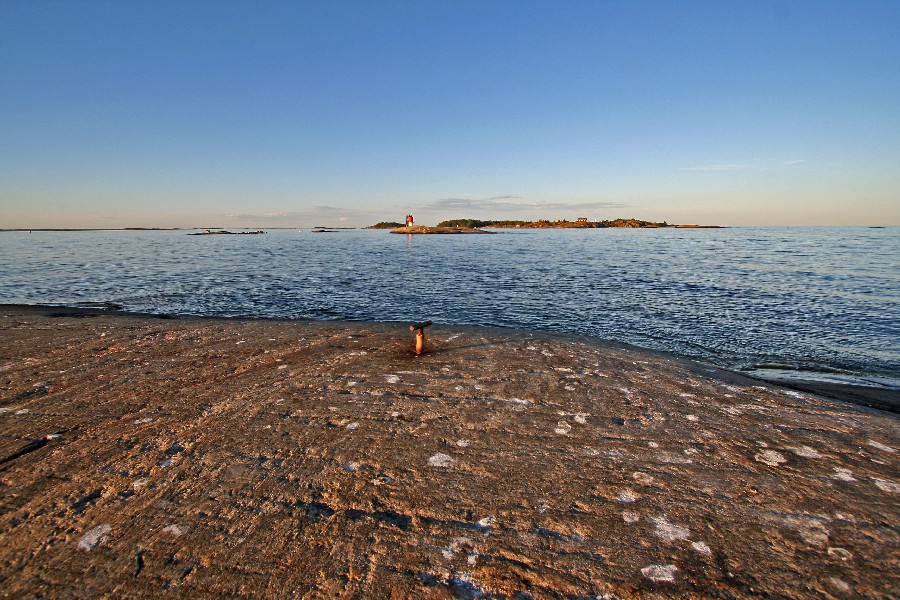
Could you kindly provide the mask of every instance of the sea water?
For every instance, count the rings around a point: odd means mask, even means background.
[[[48,304],[115,303],[130,311],[195,315],[388,321],[432,320],[439,324],[487,325],[590,335],[693,357],[717,365],[744,371],[900,387],[900,228],[850,228],[602,229],[568,230],[500,230],[494,235],[395,235],[383,230],[342,230],[331,233],[277,229],[265,235],[188,236],[186,231],[0,232],[0,303]]]

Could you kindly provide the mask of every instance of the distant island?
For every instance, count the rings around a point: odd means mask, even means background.
[[[618,218],[613,220],[591,221],[584,219],[579,219],[575,221],[563,220],[552,221],[548,220],[526,221],[516,220],[497,220],[455,219],[440,222],[436,227],[415,226],[407,226],[397,222],[381,222],[366,228],[368,229],[390,229],[394,233],[433,233],[442,234],[465,233],[486,233],[483,228],[506,229],[581,229],[604,228],[722,228],[716,225],[672,224],[665,222],[653,222],[635,219],[628,219]]]
[[[620,218],[612,220],[592,221],[582,218],[575,221],[561,220],[554,221],[546,220],[529,221],[460,219],[450,220],[439,223],[438,227],[498,228],[720,228],[720,226],[686,225],[670,224],[666,222],[653,222],[635,219],[626,219]]]
[[[393,229],[405,226],[401,223],[397,222],[379,222],[379,223],[366,227],[366,229]]]
[[[200,232],[187,234],[195,236],[210,235],[255,235],[264,234],[268,232],[260,230],[256,231],[246,231],[234,232],[226,230],[211,230],[207,229]]]
[[[495,232],[486,231],[480,228],[476,228],[457,226],[453,226],[447,227],[443,226],[431,227],[415,225],[405,226],[401,226],[391,230],[391,233],[402,234],[482,234],[493,235]]]

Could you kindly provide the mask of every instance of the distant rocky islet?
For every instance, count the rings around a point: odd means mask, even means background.
[[[397,233],[488,233],[482,230],[486,228],[499,229],[591,229],[614,228],[721,228],[715,225],[671,224],[664,222],[654,222],[631,218],[627,219],[619,218],[611,220],[593,221],[582,218],[574,221],[564,220],[551,221],[542,219],[534,221],[508,220],[455,219],[440,222],[437,226],[433,227],[414,225],[404,225],[398,222],[383,222],[367,227],[369,229],[390,229]]]

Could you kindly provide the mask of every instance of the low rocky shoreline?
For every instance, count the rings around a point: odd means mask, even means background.
[[[391,230],[391,233],[398,234],[491,234],[494,233],[475,228],[461,227],[438,227],[416,226],[402,226]]]
[[[415,356],[408,327],[396,324],[169,318],[94,310],[2,306],[0,313],[0,594],[7,597],[153,597],[170,592],[191,597],[606,598],[689,597],[891,598],[900,595],[898,518],[900,433],[896,416],[766,384],[679,358],[585,338],[435,325],[427,330],[426,354]]]

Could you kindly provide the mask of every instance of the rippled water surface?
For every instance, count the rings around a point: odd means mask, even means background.
[[[0,302],[35,304],[117,303],[132,311],[229,316],[406,321],[428,318],[443,324],[483,324],[587,334],[697,357],[713,363],[739,369],[783,369],[897,384],[900,366],[900,228],[737,228],[715,229],[501,231],[495,235],[407,236],[369,230],[345,230],[335,233],[283,230],[252,236],[189,236],[184,232],[137,231],[0,233]]]

